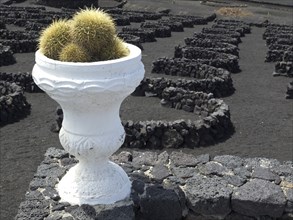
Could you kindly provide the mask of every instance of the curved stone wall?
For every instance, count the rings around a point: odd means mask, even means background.
[[[169,17],[170,19],[175,21],[179,21],[183,23],[184,27],[193,27],[193,25],[204,25],[213,20],[216,18],[216,15],[214,14],[211,15],[207,17],[204,17],[188,15],[170,15]]]
[[[288,83],[287,87],[286,98],[289,99],[293,99],[293,81],[292,81]]]
[[[176,80],[168,80],[167,84],[175,87],[179,87],[183,88],[187,90],[198,91],[202,91],[208,93],[213,93],[215,97],[221,97],[229,95],[233,93],[235,89],[234,89],[232,80],[231,75],[228,71],[221,68],[217,68],[204,64],[195,60],[175,58],[174,59],[166,58],[160,58],[153,62],[153,66],[152,71],[153,73],[169,75],[175,75],[185,77],[189,77],[196,78],[193,80],[185,80],[179,79],[176,84]],[[153,83],[151,79],[148,80],[145,80],[152,86],[143,85],[148,92],[158,93],[156,90],[162,91],[162,87],[164,84],[160,81],[161,86],[158,88],[152,85],[157,83],[155,79]]]
[[[1,21],[0,24],[0,31],[2,29],[6,29],[6,27],[5,23]]]
[[[8,82],[15,83],[19,86],[22,87],[23,90],[27,92],[42,92],[36,84],[34,82],[31,73],[26,72],[12,73],[0,72],[0,80]]]
[[[143,29],[147,29],[154,30],[155,32],[155,37],[160,38],[172,37],[171,36],[171,27],[167,25],[167,26],[157,23],[159,24],[148,22],[143,22],[145,23],[141,23],[140,27]]]
[[[37,39],[39,35],[36,31],[27,31],[29,32],[18,31],[0,30],[0,43],[4,46],[9,46],[11,50],[15,53],[35,52],[37,47]]]
[[[244,37],[245,36],[245,32],[244,28],[243,28],[239,25],[223,24],[218,24],[218,23],[211,26],[213,27],[210,27],[219,31],[220,30],[226,29],[225,30],[233,31],[234,33],[234,31],[240,33],[240,37]]]
[[[26,101],[26,97],[24,96],[22,88],[14,83],[7,82],[3,81],[0,81],[0,125],[3,125],[8,123],[13,122],[27,115],[30,111],[30,104]]]
[[[238,39],[237,38],[233,38],[226,35],[216,35],[210,34],[198,33],[194,33],[192,38],[198,39],[202,39],[217,40],[221,42],[226,43],[232,44],[238,46],[239,42],[240,43]]]
[[[26,53],[35,52],[37,48],[37,40],[1,40],[0,38],[0,44],[4,45],[2,46],[6,46],[10,47],[11,51],[13,51],[15,53]]]
[[[235,45],[227,43],[219,42],[218,40],[214,39],[210,39],[192,38],[189,37],[184,39],[186,45],[189,46],[196,47],[213,48],[214,51],[226,53],[231,54],[237,56],[239,56],[239,48]]]
[[[0,67],[2,66],[14,64],[16,61],[13,55],[13,53],[10,47],[9,46],[5,46],[0,43]]]
[[[135,35],[136,36],[140,37],[141,41],[141,43],[150,42],[154,42],[156,41],[155,36],[155,31],[150,29],[146,30],[138,28],[134,28],[124,27],[122,29],[122,33],[127,34]]]
[[[124,15],[118,14],[112,14],[112,16],[114,20],[116,25],[119,26],[125,26],[130,25],[130,21],[129,17]]]
[[[162,121],[141,121],[137,122],[129,121],[123,123],[126,133],[126,138],[123,147],[144,149],[145,148],[155,149],[170,148],[192,148],[214,144],[228,137],[233,133],[234,129],[230,119],[230,114],[228,106],[221,100],[212,98],[212,94],[208,94],[200,92],[194,92],[188,91],[178,88],[169,87],[163,91],[161,103],[164,106],[179,109],[197,114],[202,118],[196,121],[190,120],[177,120],[172,122]]]
[[[65,218],[84,219],[101,219],[105,220],[120,219],[174,220],[185,219],[208,219],[212,220],[221,219],[231,220],[242,219],[254,220],[261,219],[291,219],[293,210],[293,166],[292,161],[281,163],[275,159],[259,158],[241,158],[237,156],[224,155],[211,158],[208,154],[195,156],[179,152],[142,152],[136,151],[130,152],[124,151],[117,155],[113,155],[110,159],[120,165],[128,174],[132,182],[131,198],[109,205],[91,205],[72,206],[66,202],[61,202],[59,194],[55,189],[56,185],[69,168],[75,165],[78,161],[63,150],[50,148],[46,152],[44,160],[37,170],[26,194],[25,199],[20,205],[16,220],[28,219],[35,215],[39,219],[61,219]]]
[[[246,23],[242,21],[237,20],[221,19],[217,19],[217,23],[218,27],[222,28],[227,26],[235,28],[239,28],[243,29],[244,34],[248,34],[251,33],[251,29],[250,25],[249,25]]]
[[[223,53],[223,51],[221,51],[226,49],[224,48],[218,48],[219,51],[215,51],[218,49],[216,48],[204,48],[200,47],[184,46],[175,46],[174,58],[179,58],[196,59],[200,62],[204,64],[206,64],[219,68],[223,68],[233,73],[236,73],[240,71],[240,68],[238,62],[238,57],[234,55],[230,54]]]
[[[216,76],[214,78],[198,79],[191,80],[183,79],[179,79],[175,80],[162,78],[145,78],[136,89],[133,94],[137,96],[151,96],[162,97],[162,92],[165,88],[170,87],[183,88],[181,89],[192,91],[201,91],[207,93],[213,93],[214,97],[218,98],[228,96],[232,94],[235,91],[231,77],[227,74],[228,75]]]
[[[60,1],[58,0],[37,0],[36,3],[37,4],[53,7],[58,8],[64,7],[67,8],[74,8],[76,9],[81,8],[85,6],[89,7],[93,6],[95,7],[99,7],[98,2],[99,1],[93,0],[81,0],[77,1],[65,0]]]
[[[275,69],[272,76],[284,76],[293,77],[293,46],[292,48],[293,42],[293,26],[286,25],[268,24],[265,31],[263,34],[263,40],[264,38],[269,49],[266,55],[265,62],[275,62]]]
[[[213,34],[220,35],[225,34],[223,35],[230,36],[232,38],[236,38],[237,40],[241,42],[241,39],[240,38],[242,37],[240,33],[234,30],[230,30],[225,28],[203,28],[202,31],[202,33],[207,34]]]
[[[162,106],[173,108],[193,113],[200,116],[200,119],[196,120],[157,121],[124,121],[122,123],[126,132],[126,137],[122,147],[132,148],[149,149],[176,148],[192,148],[214,144],[227,138],[235,131],[231,121],[229,108],[222,100],[213,98],[213,93],[208,94],[201,92],[188,91],[181,88],[167,87],[157,96],[164,98],[160,101]],[[58,132],[62,126],[63,115],[62,111],[59,107],[56,112],[56,120],[57,124],[53,125],[51,130],[54,132]]]
[[[130,22],[139,23],[144,22],[145,20],[145,19],[144,15],[140,13],[130,12],[122,12],[122,15],[127,15],[125,16],[129,17]]]

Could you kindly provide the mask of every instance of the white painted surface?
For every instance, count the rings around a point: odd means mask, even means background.
[[[119,59],[99,62],[83,63],[62,62],[47,58],[38,51],[36,53],[36,62],[32,73],[35,83],[51,97],[59,103],[62,107],[64,116],[62,128],[59,134],[60,141],[65,150],[76,157],[80,162],[69,170],[59,183],[57,189],[62,199],[72,204],[110,204],[128,197],[130,193],[131,184],[127,175],[121,167],[109,161],[109,157],[123,144],[125,136],[125,132],[119,116],[119,109],[122,102],[139,84],[144,75],[144,67],[141,61],[141,50],[137,47],[133,45],[127,44],[130,51],[130,55]]]

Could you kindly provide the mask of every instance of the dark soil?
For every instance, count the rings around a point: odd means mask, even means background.
[[[275,158],[281,161],[293,160],[293,101],[285,99],[286,86],[291,79],[283,77],[272,77],[274,63],[264,63],[267,48],[262,37],[265,28],[254,28],[251,34],[246,35],[239,46],[240,50],[240,64],[241,72],[232,76],[236,90],[234,94],[224,99],[230,108],[232,120],[235,127],[235,133],[226,141],[213,146],[198,148],[193,150],[187,149],[182,150],[196,155],[208,152],[211,156],[228,154],[244,157],[260,157]],[[55,119],[55,110],[58,104],[43,93],[32,94],[26,93],[27,101],[32,104],[31,114],[25,118],[15,123],[6,125],[0,128],[0,219],[11,219],[15,216],[20,202],[24,199],[25,193],[37,167],[43,159],[44,152],[50,147],[61,148],[57,134],[50,132],[50,128]],[[122,119],[141,120],[158,120],[162,119],[173,120],[184,118],[196,119],[194,115],[178,110],[161,107],[158,98],[136,97],[129,97],[123,104],[121,110]],[[216,7],[201,6],[198,1],[176,1],[173,5],[171,0],[167,1],[132,0],[125,6],[130,9],[137,10],[147,9],[153,11],[170,8],[174,14],[209,15],[215,11]],[[172,33],[172,38],[157,39],[157,42],[144,44],[143,59],[147,76],[161,77],[150,73],[152,60],[162,56],[172,57],[175,45],[182,44],[184,37],[190,37],[194,31],[200,31],[203,26],[197,26],[193,28],[186,28],[183,33]],[[249,5],[248,9],[254,12],[253,17],[245,19],[259,21],[266,19],[266,12],[270,10],[270,19],[275,22],[286,23],[292,22],[290,12],[264,8]],[[6,72],[31,71],[34,64],[34,54],[15,54],[17,62],[15,65],[0,67],[0,72]]]

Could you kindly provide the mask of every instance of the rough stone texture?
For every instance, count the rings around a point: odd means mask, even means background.
[[[286,202],[285,212],[289,213],[293,213],[293,187],[291,188],[283,188],[284,193],[286,198],[287,198],[287,204]]]
[[[275,174],[272,172],[267,168],[259,167],[255,167],[253,172],[252,173],[252,178],[257,178],[266,180],[273,181],[277,184],[279,184],[281,181],[280,177],[276,174]]]
[[[46,151],[45,156],[45,157],[54,158],[60,159],[64,158],[69,157],[69,153],[68,153],[63,150],[54,148],[50,148]]]
[[[293,26],[283,25],[275,25],[271,24],[267,26],[265,31],[263,35],[263,39],[265,39],[269,50],[268,49],[267,54],[265,60],[267,62],[277,62],[275,65],[275,69],[272,76],[282,76],[293,77],[293,64],[292,66],[293,58],[293,37],[292,33],[293,29]],[[290,98],[290,83],[288,86],[287,94],[286,98]]]
[[[155,37],[160,38],[171,37],[171,28],[170,26],[158,23],[150,22],[144,22],[139,26],[143,29],[147,29],[154,30],[155,34]]]
[[[166,131],[163,136],[162,139],[162,146],[165,148],[179,148],[181,144],[182,144],[184,140],[182,136],[174,129],[169,129],[171,130]]]
[[[190,154],[182,153],[184,152],[173,151],[170,155],[170,159],[175,166],[184,167],[192,167],[196,166],[199,162],[196,157]]]
[[[178,220],[182,218],[182,212],[180,203],[179,199],[177,195],[174,191],[169,189],[165,189],[161,186],[158,185],[154,185],[147,188],[146,187],[146,192],[145,196],[142,197],[140,202],[141,210],[140,210],[143,214],[144,215],[146,220]]]
[[[40,34],[36,31],[11,31],[6,29],[4,30],[0,30],[0,43],[4,46],[9,46],[11,50],[14,53],[18,53],[35,52],[37,48],[37,39],[39,35]]]
[[[175,48],[174,57],[177,58],[197,59],[204,64],[207,64],[218,68],[222,68],[227,70],[233,73],[237,73],[241,71],[240,70],[238,62],[238,57],[234,55],[226,53],[223,53],[220,49],[219,51],[211,49],[212,48],[206,48],[187,46],[176,46]]]
[[[41,164],[38,168],[36,174],[33,176],[41,178],[51,177],[53,178],[57,176],[57,178],[61,178],[66,172],[66,170],[65,169],[61,167],[56,164]]]
[[[293,75],[293,62],[291,61],[288,62],[284,61],[280,61],[275,63],[275,69],[273,73],[273,76],[281,76],[292,77]],[[287,92],[288,95],[292,95],[292,84],[291,86],[289,82]]]
[[[167,177],[170,175],[170,171],[169,170],[165,165],[161,164],[156,164],[150,171],[151,178],[157,181],[161,182]]]
[[[202,31],[202,33],[210,34],[221,35],[223,34],[231,36],[233,38],[235,38],[240,39],[241,35],[242,34],[234,30],[230,30],[225,28],[203,28]]]
[[[3,125],[12,122],[14,122],[25,116],[30,113],[30,110],[31,106],[27,101],[22,88],[14,83],[10,82],[0,81],[0,110],[1,108],[0,115],[0,125]]]
[[[239,157],[237,156],[226,155],[223,155],[219,156],[215,156],[213,160],[218,162],[227,167],[228,168],[233,169],[243,166],[244,161]]]
[[[182,188],[185,193],[189,204],[189,208],[193,210],[196,213],[200,214],[204,216],[215,216],[224,217],[231,212],[230,201],[230,196],[233,191],[231,187],[229,187],[227,182],[222,179],[215,177],[212,178],[201,176],[201,174],[187,180],[186,185]]]
[[[66,211],[72,215],[74,219],[81,220],[91,220],[95,219],[96,215],[96,211],[95,211],[94,207],[93,207],[89,205],[82,205],[80,206],[73,206],[66,209]]]
[[[252,216],[265,216],[265,215],[273,217],[281,217],[284,211],[286,203],[286,199],[282,191],[280,186],[278,186],[273,183],[264,180],[258,179],[254,179],[240,187],[233,192],[232,199],[232,206],[235,211],[241,214]]]
[[[225,43],[227,43],[232,44],[237,46],[241,41],[239,38],[232,37],[229,35],[224,34],[220,35],[209,34],[205,33],[194,33],[193,38],[209,39],[213,40],[217,39],[222,42]]]
[[[194,176],[195,175],[196,175],[197,170],[193,167],[185,167],[187,168],[181,167],[176,167],[176,166],[171,168],[171,172],[174,173],[172,174],[178,178],[184,179],[185,180]]]
[[[81,8],[85,6],[89,6],[87,7],[93,6],[98,7],[98,1],[96,0],[82,0],[78,1],[64,0],[60,1],[56,0],[37,0],[37,4],[43,5],[60,8],[62,7],[69,8]]]
[[[293,184],[292,161],[281,164],[278,160],[262,158],[248,158],[244,159],[230,155],[216,156],[212,160],[208,154],[195,156],[179,152],[171,152],[173,153],[149,151],[145,152],[139,151],[122,151],[118,154],[113,155],[111,159],[123,167],[128,174],[132,182],[132,188],[130,198],[108,205],[91,205],[73,206],[66,202],[61,202],[60,197],[55,188],[63,174],[73,165],[78,162],[75,158],[62,150],[51,148],[45,153],[45,159],[38,168],[36,173],[25,196],[25,201],[20,205],[16,220],[52,220],[97,219],[110,220],[114,219],[125,220],[142,219],[159,220],[164,219],[168,220],[185,219],[189,220],[208,219],[248,220],[253,219],[274,219],[280,217],[284,219],[292,219],[293,203]],[[276,182],[276,174],[281,180],[278,186]]]
[[[17,84],[18,86],[22,87],[23,90],[27,92],[41,92],[41,91],[38,86],[34,83],[31,73],[26,72],[18,73],[12,73],[0,72],[0,80],[2,80],[8,82],[13,82]]]
[[[213,93],[215,98],[224,97],[232,94],[235,90],[233,86],[231,75],[228,71],[220,68],[216,68],[205,64],[201,64],[195,60],[160,58],[153,62],[153,71],[158,74],[174,75],[194,77],[196,79],[179,79],[175,80],[162,78],[150,78],[146,77],[140,84],[136,89],[133,94],[137,96],[150,96],[147,94],[161,98],[163,90],[168,87],[174,87],[192,91],[201,91],[207,93]]]
[[[118,36],[123,39],[126,43],[129,43],[135,45],[141,49],[142,51],[143,49],[143,47],[141,43],[140,37],[133,35],[129,34],[119,33]]]
[[[231,30],[235,30],[241,34],[243,34],[242,35],[251,33],[251,29],[250,25],[247,24],[242,21],[230,20],[219,19],[218,21],[217,19],[217,24],[215,25],[213,25],[213,27],[218,28],[225,28]]]
[[[127,220],[131,220],[135,219],[135,213],[134,213],[132,204],[126,204],[124,205],[119,207],[115,207],[102,210],[98,212],[95,219],[110,220],[116,219]]]
[[[146,30],[139,28],[135,28],[123,27],[122,29],[122,33],[127,34],[135,35],[136,36],[140,37],[141,43],[150,42],[155,42],[156,40],[155,35],[155,31],[151,29],[146,29]]]
[[[200,173],[204,175],[213,175],[222,176],[226,174],[227,175],[228,175],[233,172],[231,171],[219,163],[214,161],[210,161],[203,165],[200,165],[198,168]]]
[[[16,61],[13,55],[13,53],[10,47],[9,46],[5,46],[0,43],[0,66],[10,65],[15,63]]]
[[[200,47],[207,48],[211,48],[215,51],[225,53],[232,54],[236,56],[239,56],[239,48],[235,45],[232,44],[219,42],[214,39],[210,39],[192,38],[185,38],[185,43],[187,46]]]

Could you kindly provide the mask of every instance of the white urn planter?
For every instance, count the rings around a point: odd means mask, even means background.
[[[33,78],[36,84],[52,98],[60,104],[63,110],[64,117],[59,136],[60,141],[65,150],[78,159],[79,163],[70,169],[60,181],[57,187],[61,199],[72,204],[88,204],[92,205],[99,204],[110,204],[128,197],[130,193],[131,184],[129,178],[122,168],[113,162],[109,161],[109,157],[123,144],[125,137],[125,132],[119,114],[120,105],[125,98],[133,92],[143,78],[144,74],[144,67],[141,61],[141,50],[137,47],[127,43],[130,53],[127,57],[106,61],[86,63],[63,62],[50,59],[37,51],[35,56],[36,62],[32,72]]]

